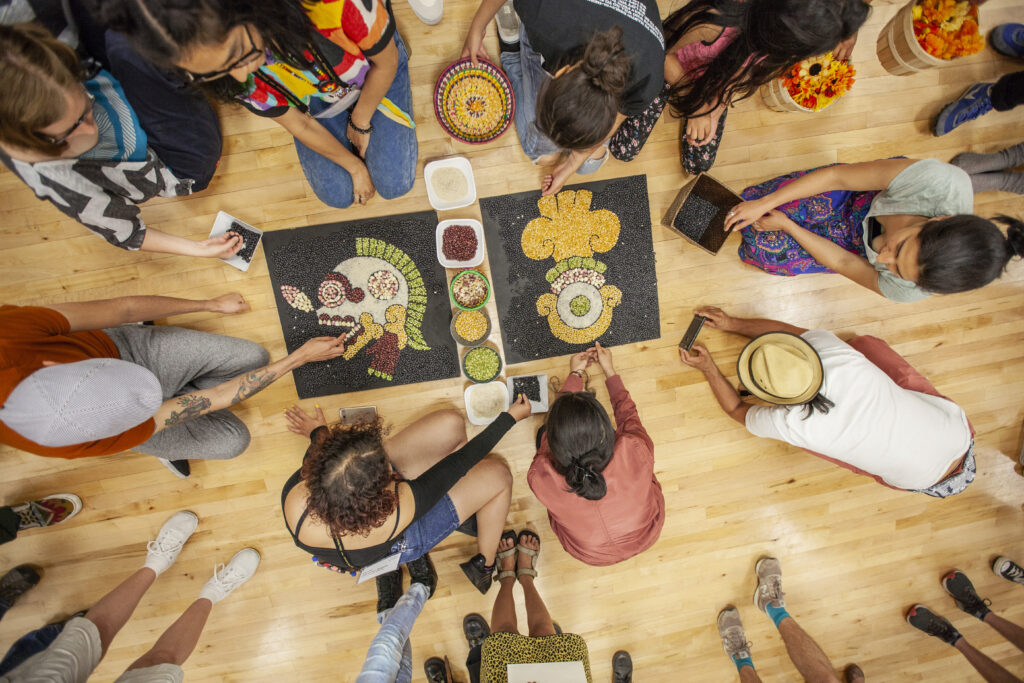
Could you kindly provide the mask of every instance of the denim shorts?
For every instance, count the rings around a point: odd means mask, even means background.
[[[405,529],[401,538],[392,545],[389,554],[401,552],[401,564],[416,560],[427,553],[456,530],[460,525],[459,516],[449,494],[446,494],[422,517],[414,522]]]

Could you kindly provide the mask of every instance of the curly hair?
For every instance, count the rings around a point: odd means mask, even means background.
[[[333,536],[358,534],[365,537],[381,525],[395,509],[398,501],[391,483],[394,479],[383,444],[383,438],[386,432],[381,420],[377,420],[351,425],[335,425],[328,427],[328,435],[312,445],[301,470],[301,476],[309,491],[307,509],[314,519],[326,525]]]

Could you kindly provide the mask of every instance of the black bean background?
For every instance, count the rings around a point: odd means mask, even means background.
[[[227,233],[238,233],[243,239],[243,246],[236,255],[240,257],[247,262],[251,262],[260,240],[261,235],[249,229],[237,222],[233,221]]]
[[[406,252],[415,263],[424,281],[428,298],[427,308],[421,330],[430,351],[418,351],[408,347],[402,350],[391,381],[369,375],[367,371],[372,359],[365,346],[350,362],[340,358],[306,365],[293,371],[299,398],[307,398],[456,377],[460,375],[460,364],[455,343],[450,334],[451,310],[447,290],[446,272],[436,259],[433,235],[437,224],[435,211],[423,212],[265,232],[263,240],[275,301],[288,351],[292,352],[311,337],[339,334],[340,328],[320,325],[315,313],[308,313],[292,308],[281,294],[280,285],[292,285],[303,291],[318,309],[317,290],[325,275],[344,260],[355,256],[356,237],[367,237],[382,240]]]
[[[544,276],[556,263],[554,259],[533,260],[524,255],[521,246],[521,235],[528,222],[540,215],[537,207],[540,191],[531,191],[517,194],[482,198],[480,202],[491,272],[491,278],[502,334],[506,365],[579,352],[591,344],[570,344],[553,336],[546,318],[537,314],[536,303],[538,296],[551,289]],[[594,258],[607,266],[606,283],[615,285],[623,292],[623,301],[614,309],[611,325],[599,339],[602,345],[611,346],[658,338],[660,334],[660,317],[646,175],[567,186],[567,190],[587,189],[594,193],[590,210],[608,209],[617,214],[621,227],[618,243],[608,252],[594,254]]]
[[[539,402],[541,398],[540,393],[540,385],[538,376],[513,377],[513,401],[520,394],[525,394],[530,401]]]
[[[673,223],[675,227],[698,243],[710,224],[719,212],[719,208],[701,197],[691,193],[685,201]]]

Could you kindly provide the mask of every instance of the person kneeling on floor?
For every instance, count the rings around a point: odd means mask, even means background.
[[[725,378],[705,347],[697,345],[690,352],[680,349],[681,361],[702,371],[722,409],[756,436],[774,438],[798,446],[855,472],[865,474],[890,487],[944,498],[961,492],[975,479],[976,469],[972,429],[963,410],[944,396],[881,339],[865,336],[854,337],[848,344],[826,330],[808,330],[774,320],[735,318],[712,306],[696,311],[707,318],[707,326],[752,338],[741,353],[736,366],[740,381],[748,393],[772,405],[748,406]]]
[[[240,294],[228,294],[205,301],[156,296],[138,296],[38,307],[0,306],[0,443],[42,456],[69,458],[106,455],[132,450],[159,457],[178,477],[189,475],[188,459],[231,459],[243,453],[251,440],[246,426],[226,408],[254,395],[291,370],[306,363],[338,357],[345,351],[341,341],[333,337],[315,337],[281,360],[271,362],[265,349],[251,341],[169,326],[133,325],[129,323],[203,311],[231,314],[249,310]]]

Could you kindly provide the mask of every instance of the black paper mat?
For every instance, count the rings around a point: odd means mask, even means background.
[[[456,377],[460,372],[456,346],[449,332],[451,314],[445,271],[435,258],[434,235],[437,222],[434,211],[423,212],[265,232],[263,242],[281,325],[289,353],[312,337],[351,333],[350,348],[365,342],[351,357],[306,365],[294,371],[299,398],[305,398]],[[373,324],[355,328],[352,323],[365,320],[364,315],[372,316]],[[320,324],[320,314],[326,316],[325,324]],[[334,269],[347,261],[339,273]],[[343,325],[327,324],[333,319]],[[337,305],[328,308],[324,301]]]
[[[492,279],[507,364],[575,353],[592,345],[595,339],[608,347],[660,337],[659,308],[646,175],[569,186],[556,196],[542,199],[539,191],[480,199]],[[588,211],[575,204],[580,200],[585,204],[587,192],[592,193]],[[527,241],[531,255],[524,253],[522,236],[529,226]],[[543,216],[538,202],[546,206]]]

